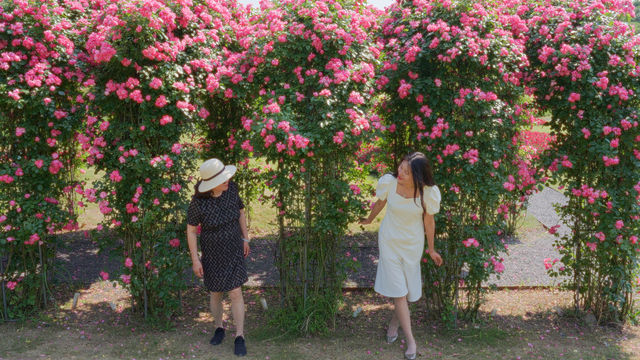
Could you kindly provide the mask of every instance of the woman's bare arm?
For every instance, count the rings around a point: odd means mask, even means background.
[[[365,224],[370,224],[385,206],[387,201],[378,199],[374,204],[371,210],[369,217],[360,221],[360,224],[367,225]]]
[[[187,225],[187,241],[193,265],[192,264],[192,268],[196,276],[201,277],[203,276],[203,270],[201,262],[198,255],[197,248],[197,239],[198,227],[191,225]]]

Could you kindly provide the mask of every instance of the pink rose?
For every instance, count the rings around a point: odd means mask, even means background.
[[[577,93],[572,92],[569,97],[568,100],[569,102],[573,103],[580,100],[581,95]]]
[[[173,122],[173,118],[169,115],[165,115],[159,120],[160,125],[164,126],[165,125]]]
[[[468,238],[467,240],[463,241],[463,245],[464,243],[465,247],[469,247],[472,246],[477,247],[479,246],[479,242],[474,238]]]
[[[160,95],[156,100],[155,102],[155,106],[159,108],[161,108],[165,106],[168,103],[165,96],[164,95]]]
[[[115,170],[111,172],[110,176],[110,180],[114,181],[115,182],[119,182],[123,179],[121,175],[120,175],[118,170]]]
[[[105,281],[109,279],[109,274],[103,271],[101,271],[100,274],[101,278]]]
[[[154,77],[150,83],[149,86],[154,89],[158,89],[159,88],[162,86],[162,81],[158,78]]]
[[[397,90],[400,98],[404,98],[408,96],[409,92],[412,87],[413,86],[409,83],[407,83],[403,78],[400,82],[400,85]]]

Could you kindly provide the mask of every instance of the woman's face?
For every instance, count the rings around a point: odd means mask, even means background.
[[[398,176],[397,180],[399,184],[404,185],[413,185],[413,178],[411,170],[409,163],[405,160],[406,161],[402,161],[398,168]]]
[[[215,193],[220,193],[227,190],[229,186],[229,180],[228,180],[223,183],[212,189],[212,191],[217,192]]]

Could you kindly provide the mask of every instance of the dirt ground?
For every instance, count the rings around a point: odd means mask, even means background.
[[[183,297],[184,313],[174,320],[172,328],[163,330],[144,324],[139,315],[131,312],[129,295],[125,290],[109,281],[99,281],[74,288],[68,287],[56,294],[57,305],[45,311],[33,320],[0,324],[0,359],[233,359],[233,325],[230,320],[229,303],[225,302],[225,326],[229,329],[225,341],[215,348],[208,343],[213,331],[213,324],[208,308],[206,292],[199,288],[190,289]],[[640,326],[588,326],[581,317],[571,315],[571,293],[554,290],[501,290],[488,295],[480,311],[480,321],[450,331],[440,323],[427,320],[424,299],[412,305],[412,320],[420,359],[640,359]],[[402,332],[398,343],[387,345],[383,339],[391,308],[386,299],[369,290],[345,292],[344,302],[331,333],[326,335],[297,338],[283,335],[280,331],[267,325],[268,315],[262,308],[259,298],[264,297],[271,308],[278,306],[278,297],[275,289],[250,288],[245,290],[248,359],[402,359],[403,347]],[[77,307],[72,309],[73,292],[80,293]],[[364,310],[356,317],[352,315],[359,306]]]

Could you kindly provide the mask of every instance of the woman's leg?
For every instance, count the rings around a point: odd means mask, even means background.
[[[395,315],[406,337],[407,349],[405,353],[410,354],[416,353],[416,343],[411,330],[410,314],[408,305],[407,296],[399,298],[394,298],[395,308]]]
[[[399,323],[394,304],[394,309],[392,313],[392,317],[389,323],[387,330],[387,336],[396,336],[398,333]]]
[[[222,318],[223,312],[223,307],[222,303],[223,293],[221,292],[210,292],[210,307],[213,318],[214,316],[214,321],[216,329],[223,327],[223,322]]]
[[[245,307],[241,287],[239,287],[228,292],[231,300],[231,308],[233,317],[236,327],[236,337],[243,336],[244,332],[244,323]]]

